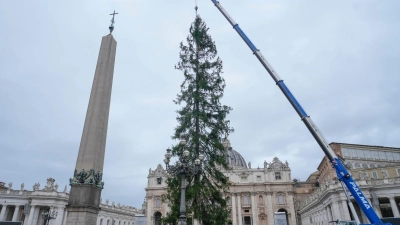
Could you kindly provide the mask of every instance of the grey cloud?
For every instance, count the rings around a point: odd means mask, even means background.
[[[74,1],[66,3],[50,1],[23,2],[15,1],[0,2],[0,25],[5,32],[0,41],[0,115],[1,182],[24,183],[29,187],[36,182],[43,182],[52,175],[60,186],[66,185],[73,172],[101,39],[108,32],[109,14],[114,10],[121,13],[116,17],[114,36],[118,42],[105,162],[103,199],[140,207],[145,193],[148,169],[162,162],[165,149],[175,143],[172,139],[177,107],[172,102],[182,80],[182,73],[173,69],[178,60],[179,42],[185,40],[190,24],[194,17],[193,2],[187,1],[107,1]],[[249,1],[220,1],[280,75],[307,112],[330,141],[398,147],[400,130],[398,96],[400,48],[397,42],[400,38],[398,7],[398,1],[387,1],[377,4],[372,1],[303,2],[299,1],[273,3],[259,0]],[[274,156],[289,161],[293,176],[305,180],[317,167],[323,154],[295,112],[246,45],[210,1],[199,2],[199,12],[208,25],[224,64],[227,87],[222,102],[234,108],[229,118],[235,131],[230,138],[233,147],[255,166],[262,166],[264,160],[271,161]]]

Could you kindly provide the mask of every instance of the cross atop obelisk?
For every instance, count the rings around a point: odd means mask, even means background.
[[[73,176],[70,180],[71,188],[67,207],[68,215],[66,221],[66,225],[96,225],[97,217],[99,210],[101,192],[104,186],[103,178],[103,169],[106,143],[108,122],[115,60],[117,44],[112,35],[106,35],[102,39],[89,102],[76,164]],[[114,20],[115,10],[114,12],[110,31],[112,31]]]
[[[110,34],[112,33],[114,29],[114,25],[115,21],[114,18],[116,14],[117,14],[119,13],[115,13],[115,9],[114,12],[111,14],[109,14],[113,16],[111,21],[111,25],[109,26]]]

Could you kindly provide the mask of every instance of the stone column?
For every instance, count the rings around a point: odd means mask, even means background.
[[[327,208],[328,207],[324,206],[323,211],[323,213],[325,221],[330,221],[327,213]]]
[[[237,195],[238,199],[238,224],[241,225],[243,224],[243,221],[241,211],[242,211],[241,204],[241,195],[240,193]]]
[[[257,194],[253,192],[252,194],[251,192],[251,196],[252,212],[252,225],[258,225],[258,205],[256,203],[255,198],[255,194]]]
[[[96,224],[99,225],[100,223],[100,221],[102,218],[98,216]]]
[[[3,204],[2,207],[2,209],[0,213],[0,221],[4,221],[5,217],[4,219],[5,216],[5,213],[7,209],[8,205]]]
[[[19,221],[20,217],[19,219],[20,207],[21,206],[17,205],[15,207],[14,213],[12,219],[12,221]]]
[[[333,220],[336,220],[341,218],[339,206],[338,202],[332,200],[332,205],[331,203],[333,218]]]
[[[273,192],[269,191],[267,191],[266,193],[265,191],[266,199],[267,212],[268,220],[268,224],[271,225],[275,224],[274,219],[273,206],[272,202],[272,198]]]
[[[343,220],[349,220],[351,219],[350,214],[348,208],[347,200],[341,200],[343,212]]]
[[[64,217],[64,207],[57,207],[53,209],[56,210],[58,214],[56,218],[53,223],[55,225],[61,225]]]
[[[153,208],[153,198],[152,196],[148,196],[147,199],[147,224],[153,224],[152,217],[154,213]]]
[[[29,218],[29,214],[25,215],[25,218],[23,222],[24,225],[28,225]]]
[[[33,222],[35,215],[37,207],[36,205],[31,205],[30,213],[29,214],[28,225],[33,225]]]
[[[66,208],[64,208],[64,214],[63,218],[62,225],[65,225],[66,224],[66,220],[68,215],[68,212]]]
[[[100,208],[100,198],[104,183],[102,181],[108,122],[114,67],[116,52],[116,42],[111,34],[103,36],[102,40],[96,68],[85,121],[80,145],[74,175],[70,182],[71,188],[67,207],[68,211],[68,215],[66,225],[95,225]]]
[[[398,208],[395,201],[394,197],[389,197],[389,199],[392,210],[394,217],[400,217],[399,209]]]
[[[296,211],[294,207],[294,200],[293,202],[294,196],[294,192],[292,191],[288,191],[287,194],[286,198],[287,198],[286,202],[288,206],[290,215],[289,221],[289,224],[296,224]]]
[[[232,225],[237,225],[237,221],[236,206],[236,193],[232,193],[231,199],[232,215]]]
[[[325,212],[326,214],[326,216],[328,221],[332,221],[332,217],[331,219],[332,216],[331,209],[330,205],[326,205],[325,209],[326,208]]]

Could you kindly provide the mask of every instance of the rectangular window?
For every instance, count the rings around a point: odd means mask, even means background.
[[[284,204],[284,196],[282,195],[278,195],[278,204]]]
[[[364,153],[364,151],[362,150],[356,150],[357,152],[358,157],[361,158],[365,158]]]
[[[386,170],[382,170],[382,174],[383,178],[387,178],[388,176],[388,174]]]
[[[380,150],[379,155],[381,160],[387,160],[386,157],[386,156],[385,152],[381,151]]]
[[[393,161],[394,160],[393,155],[393,153],[391,152],[386,152],[386,156],[387,160]]]
[[[372,154],[371,154],[370,150],[364,150],[365,159],[366,158],[372,158]]]
[[[379,152],[377,151],[372,151],[373,157],[373,159],[379,160],[380,159],[379,156]]]
[[[281,175],[280,172],[275,172],[275,176],[276,180],[280,180],[281,179]]]
[[[355,149],[350,149],[352,159],[353,158],[357,158],[357,156],[358,158],[357,153]]]
[[[157,178],[157,184],[160,185],[162,184],[162,178]]]
[[[248,197],[249,196],[244,196],[243,199],[243,203],[244,205],[248,205],[249,204]]]
[[[372,177],[375,179],[379,178],[378,177],[377,173],[378,172],[375,171],[371,172]]]
[[[394,159],[394,160],[399,161],[400,161],[400,153],[396,152],[393,153]]]
[[[243,219],[244,223],[242,224],[247,225],[251,225],[252,223],[251,217],[249,216],[245,216]]]
[[[350,157],[349,150],[346,148],[342,148],[342,151],[343,157]]]
[[[261,181],[261,176],[257,176],[257,181]]]

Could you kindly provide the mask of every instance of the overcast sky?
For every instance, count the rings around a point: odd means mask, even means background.
[[[155,168],[163,160],[165,149],[175,143],[171,140],[176,122],[176,106],[172,101],[179,92],[183,74],[173,68],[178,61],[179,43],[186,38],[191,22],[195,19],[194,0],[147,1],[143,0],[76,0],[62,1],[40,0],[0,0],[0,181],[13,183],[16,190],[22,182],[30,191],[34,182],[40,182],[43,187],[48,176],[55,178],[60,192],[73,175],[102,35],[107,35],[112,11],[117,10],[114,37],[118,43],[108,130],[106,153],[103,179],[106,184],[101,198],[140,208],[143,201],[149,168]],[[321,130],[329,142],[337,142],[395,147],[400,147],[400,108],[399,104],[400,68],[400,0],[375,1],[363,0],[316,1],[220,0],[222,4],[278,73],[303,107]],[[229,137],[234,149],[255,167],[263,165],[264,160],[271,161],[276,155],[283,161],[287,160],[292,170],[292,177],[304,180],[317,168],[323,153],[294,110],[268,74],[238,35],[210,0],[200,0],[199,13],[209,27],[209,32],[216,42],[218,53],[224,64],[224,77],[227,85],[222,103],[234,108],[228,118],[236,131]]]

